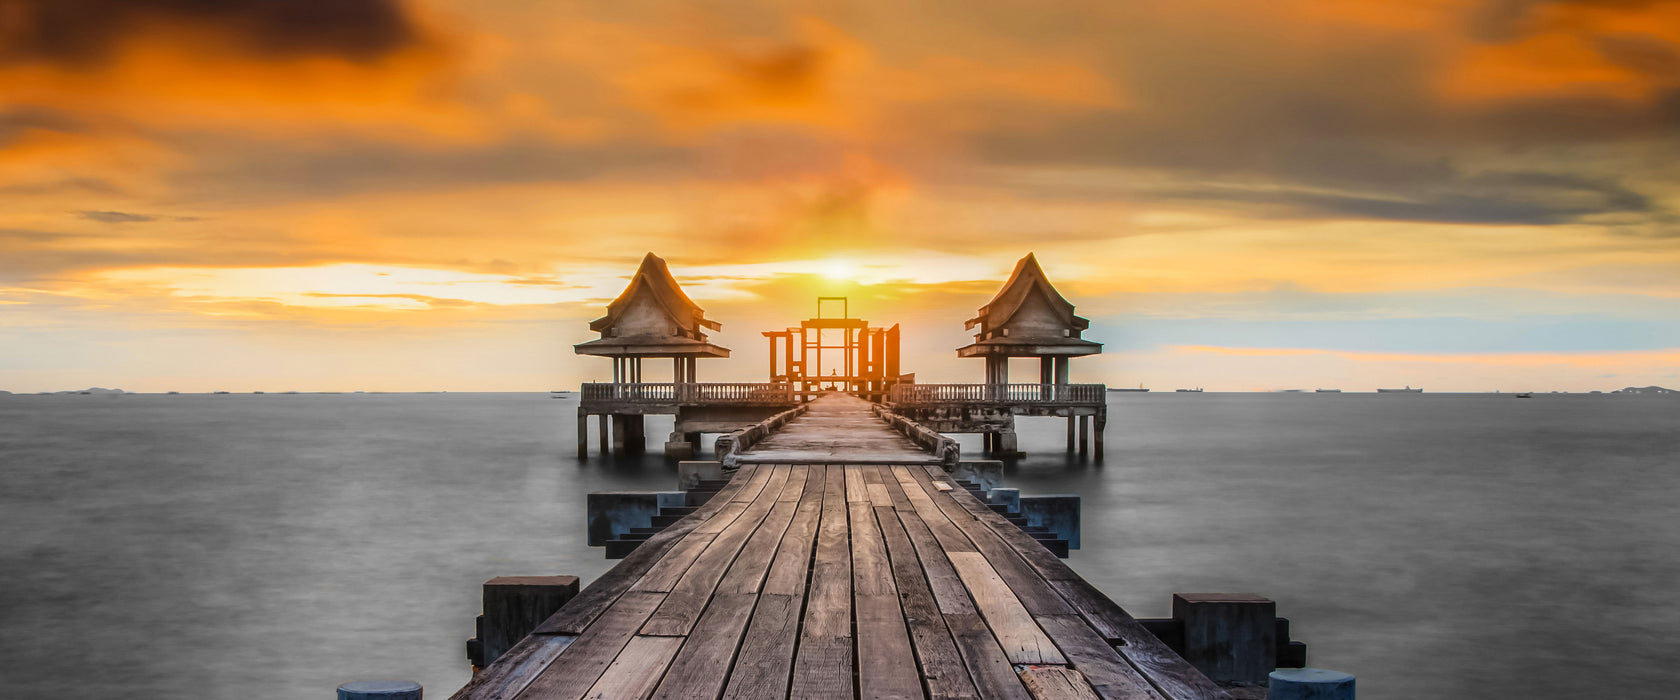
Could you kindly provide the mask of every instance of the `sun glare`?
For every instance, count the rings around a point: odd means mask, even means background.
[[[851,280],[855,278],[858,271],[854,263],[844,259],[828,259],[822,263],[821,273],[824,277],[834,280]]]

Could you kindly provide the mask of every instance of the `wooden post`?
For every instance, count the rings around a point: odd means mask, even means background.
[[[383,680],[379,681],[359,681],[342,684],[337,689],[337,700],[422,700],[423,689],[420,684],[409,681],[398,681]]]
[[[1270,673],[1276,669],[1276,603],[1255,594],[1174,593],[1172,606],[1173,616],[1182,626],[1184,641],[1183,657],[1212,680],[1219,682],[1267,683]]]
[[[1081,454],[1087,453],[1089,446],[1090,416],[1078,416],[1079,426],[1078,449]]]
[[[1066,422],[1066,451],[1070,453],[1074,452],[1076,448],[1075,422],[1078,418],[1072,414],[1071,410]]]
[[[588,414],[581,406],[578,410],[576,438],[578,459],[587,459],[588,453]]]
[[[482,650],[482,663],[474,664],[481,667],[493,663],[579,592],[579,579],[574,576],[505,576],[492,579],[483,585],[483,620],[479,639]]]
[[[1303,668],[1274,671],[1268,676],[1268,696],[1270,700],[1355,700],[1355,677],[1349,674],[1324,669]]]

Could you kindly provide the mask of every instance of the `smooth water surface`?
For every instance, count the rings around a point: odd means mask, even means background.
[[[575,401],[530,394],[0,396],[0,630],[0,684],[6,697],[196,697],[325,698],[343,681],[385,677],[413,679],[445,698],[469,678],[462,642],[471,635],[481,582],[497,575],[570,573],[590,580],[612,564],[583,544],[583,493],[601,490],[672,488],[675,470],[655,454],[632,460],[575,457]],[[1028,492],[1083,495],[1084,545],[1070,563],[1137,616],[1165,616],[1173,591],[1245,591],[1271,596],[1308,646],[1311,664],[1357,674],[1362,698],[1670,698],[1667,671],[1680,656],[1680,615],[1670,596],[1680,578],[1680,401],[1657,397],[1544,395],[1526,401],[1498,395],[1120,394],[1112,396],[1106,461],[1065,455],[1062,422],[1025,418],[1021,443],[1030,456],[1009,466],[1007,483]],[[650,448],[669,429],[650,419]],[[965,455],[978,456],[978,437],[962,436]]]

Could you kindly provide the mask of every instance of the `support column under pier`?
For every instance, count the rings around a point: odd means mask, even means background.
[[[1075,422],[1079,419],[1075,416],[1070,414],[1067,418],[1066,423],[1066,451],[1070,453],[1074,452],[1076,448]]]
[[[1089,451],[1090,436],[1089,438],[1091,416],[1078,416],[1079,430],[1078,449],[1081,454],[1085,454]]]
[[[613,430],[612,447],[614,453],[620,455],[633,455],[645,452],[645,427],[644,416],[631,414],[612,415]]]
[[[600,447],[600,454],[607,455],[611,453],[611,435],[609,431],[609,423],[610,417],[606,414],[598,414],[598,443]]]
[[[1104,447],[1104,435],[1106,424],[1106,410],[1093,417],[1094,423],[1094,457],[1099,460],[1103,459]]]
[[[588,453],[588,414],[581,406],[578,411],[576,436],[577,448],[577,455],[580,460],[587,459]]]
[[[995,433],[994,443],[997,453],[1004,456],[1015,457],[1019,455],[1017,436],[1015,432],[1011,431]]]

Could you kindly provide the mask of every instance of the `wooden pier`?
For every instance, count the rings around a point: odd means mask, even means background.
[[[742,456],[752,458],[703,506],[655,535],[574,598],[454,696],[458,700],[624,698],[1122,698],[1170,700],[1230,697],[1034,539],[959,484],[916,445],[887,429],[860,398],[830,395],[814,401],[808,412]]]

